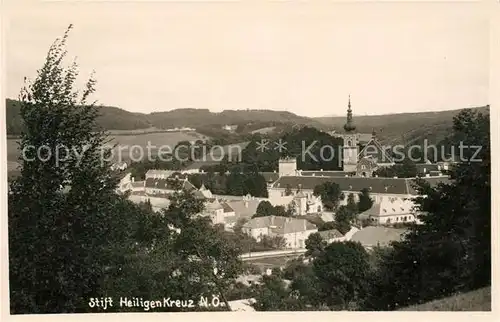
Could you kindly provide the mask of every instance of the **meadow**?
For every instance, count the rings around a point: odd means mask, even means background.
[[[195,132],[169,132],[151,131],[140,133],[127,134],[121,131],[117,133],[110,132],[109,138],[110,140],[109,144],[121,146],[121,155],[123,160],[125,161],[130,159],[130,150],[139,147],[143,149],[146,155],[148,143],[151,147],[152,154],[154,154],[159,147],[164,146],[164,151],[168,151],[167,145],[173,150],[177,143],[184,141],[193,141],[206,139],[206,136],[200,134]],[[7,150],[8,170],[15,168],[15,164],[20,156],[20,152],[18,148],[18,139],[9,138],[7,141]],[[134,158],[140,154],[134,153]],[[115,156],[119,155],[115,152]]]

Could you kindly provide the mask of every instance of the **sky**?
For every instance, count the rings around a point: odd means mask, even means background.
[[[354,115],[449,110],[488,104],[489,62],[489,22],[485,8],[476,3],[335,3],[331,1],[225,1],[98,1],[46,1],[4,0],[4,27],[6,50],[6,97],[17,98],[24,77],[34,78],[52,42],[63,34],[69,23],[74,25],[67,44],[68,58],[77,57],[82,85],[92,70],[96,71],[97,91],[94,96],[101,104],[116,106],[129,111],[145,113],[183,108],[207,108],[214,112],[230,109],[261,109],[284,110],[305,116],[344,115],[350,93]]]

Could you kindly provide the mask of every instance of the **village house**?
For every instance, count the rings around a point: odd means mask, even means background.
[[[257,217],[250,220],[242,226],[242,231],[253,237],[258,241],[262,240],[262,236],[268,236],[272,237],[279,236],[285,239],[287,248],[305,248],[305,242],[309,236],[309,235],[318,231],[317,227],[313,224],[304,219],[300,219],[288,217],[272,216],[267,216],[265,217]]]
[[[371,224],[388,225],[398,223],[405,223],[412,222],[421,223],[417,216],[418,212],[414,209],[415,205],[412,200],[393,197],[382,196],[379,201],[374,203],[370,209],[358,215],[359,220],[368,220]]]
[[[367,227],[358,231],[354,233],[350,240],[352,241],[361,243],[366,249],[370,250],[376,247],[385,247],[390,246],[391,242],[401,241],[404,234],[407,230],[405,229],[401,229],[391,228],[379,226],[377,227],[373,226],[371,227]]]
[[[332,229],[334,230],[320,231],[318,232],[324,241],[326,241],[329,245],[329,243],[343,241],[345,240],[345,236],[337,230],[336,229]]]

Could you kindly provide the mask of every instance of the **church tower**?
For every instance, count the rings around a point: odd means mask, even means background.
[[[343,171],[348,172],[356,172],[356,169],[358,161],[358,142],[357,135],[355,132],[356,127],[353,121],[353,117],[351,107],[350,94],[349,96],[346,125],[345,123],[344,127],[345,133],[343,136]]]

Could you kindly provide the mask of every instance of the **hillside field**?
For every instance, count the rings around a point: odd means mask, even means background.
[[[123,147],[122,152],[122,157],[124,161],[130,159],[129,148],[136,146],[143,147],[145,155],[147,152],[146,148],[149,142],[152,147],[150,151],[154,152],[155,151],[154,147],[158,148],[162,146],[167,146],[173,149],[179,141],[192,141],[205,138],[205,136],[195,132],[151,132],[141,134],[127,134],[117,133],[109,135],[111,140],[110,144],[117,144]],[[20,151],[18,150],[17,139],[7,139],[7,157],[9,165],[8,170],[15,168],[14,165],[20,155]],[[164,147],[164,151],[168,151],[168,148]]]

